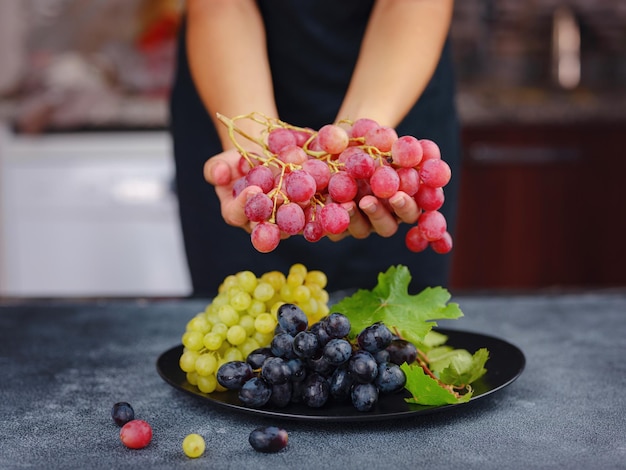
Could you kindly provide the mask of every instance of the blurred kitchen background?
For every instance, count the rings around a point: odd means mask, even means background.
[[[0,0],[0,297],[184,296],[190,292],[172,185],[173,169],[167,125],[167,95],[171,81],[175,35],[181,11],[181,0]],[[458,0],[452,30],[459,85],[458,105],[462,120],[465,162],[462,174],[462,195],[453,263],[452,287],[455,291],[602,288],[626,287],[626,206],[623,191],[626,166],[626,2],[619,0]]]

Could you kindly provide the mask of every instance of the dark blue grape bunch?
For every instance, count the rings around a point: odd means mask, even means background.
[[[412,362],[411,355],[416,349],[411,343],[396,338],[384,323],[378,322],[363,329],[354,339],[350,339],[351,325],[349,319],[343,314],[336,312],[311,325],[301,308],[294,304],[284,304],[277,311],[278,324],[270,347],[260,348],[249,354],[245,361],[232,361],[221,366],[217,374],[218,383],[227,389],[238,390],[239,398],[244,405],[256,408],[267,406],[282,408],[292,403],[302,403],[313,408],[323,407],[330,401],[351,403],[358,411],[369,411],[375,408],[381,395],[393,393],[403,388],[407,378],[399,366],[404,362]]]

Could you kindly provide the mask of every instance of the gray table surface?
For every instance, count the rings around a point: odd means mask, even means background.
[[[162,380],[155,368],[156,359],[166,350],[178,344],[186,321],[208,303],[202,300],[55,301],[0,305],[0,468],[82,468],[334,469],[477,468],[626,468],[626,292],[607,291],[559,295],[468,295],[454,298],[466,315],[459,320],[440,322],[441,326],[496,336],[517,345],[526,355],[526,369],[514,383],[482,399],[444,412],[376,422],[328,423],[286,421],[229,411],[177,390]],[[152,423],[154,439],[144,450],[128,450],[119,441],[119,430],[110,417],[111,406],[118,401],[130,401],[138,417]],[[258,454],[248,445],[248,434],[257,426],[272,424],[284,427],[290,435],[288,448],[276,454]],[[204,457],[189,460],[180,449],[183,437],[193,432],[203,435],[208,443]]]

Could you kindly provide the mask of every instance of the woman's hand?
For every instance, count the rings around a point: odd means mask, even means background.
[[[247,218],[244,211],[246,200],[254,194],[262,191],[260,187],[256,186],[251,186],[244,188],[236,198],[233,194],[233,186],[236,180],[243,176],[239,169],[238,163],[240,159],[240,155],[236,149],[230,149],[216,155],[208,160],[204,166],[204,176],[206,181],[214,186],[215,190],[220,202],[222,216],[227,224],[237,227],[241,227],[249,233],[252,229],[251,223]]]

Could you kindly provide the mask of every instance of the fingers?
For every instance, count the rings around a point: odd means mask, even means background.
[[[341,204],[347,210],[350,215],[350,224],[347,232],[353,237],[357,239],[363,239],[369,236],[372,231],[372,226],[369,219],[359,210],[355,202],[352,202]]]
[[[373,196],[364,196],[359,202],[359,207],[367,217],[371,225],[372,229],[382,237],[389,237],[395,234],[398,229],[399,222],[412,223],[416,221],[419,215],[419,209],[414,199],[403,192],[398,192],[388,200],[388,207],[380,200]]]
[[[389,199],[389,203],[395,214],[402,222],[412,224],[416,222],[420,214],[420,210],[414,198],[403,192],[399,191]]]
[[[250,222],[245,213],[245,206],[248,199],[253,195],[262,191],[260,187],[256,186],[249,186],[243,189],[239,195],[235,198],[232,194],[232,188],[224,186],[216,186],[216,192],[221,203],[221,213],[226,223],[232,226],[244,228],[249,233],[252,228]]]
[[[228,150],[208,159],[205,163],[203,170],[205,180],[214,186],[227,185],[240,176],[238,169],[239,153],[235,150]]]

